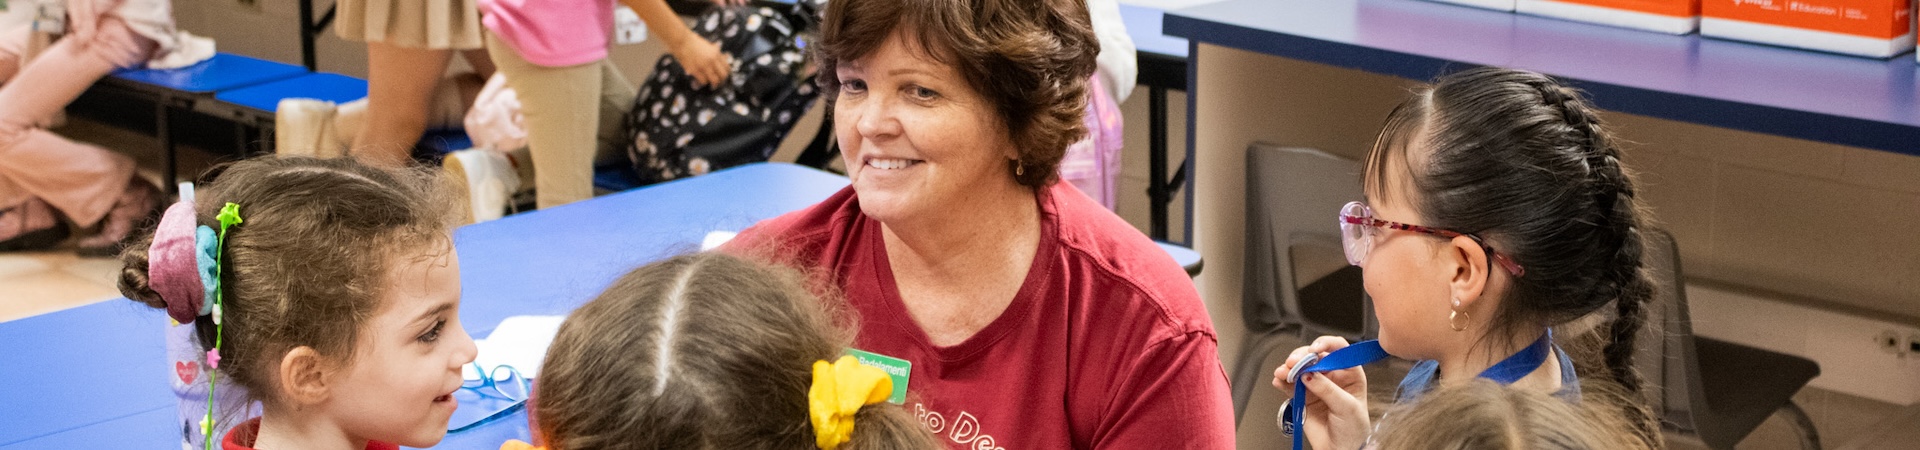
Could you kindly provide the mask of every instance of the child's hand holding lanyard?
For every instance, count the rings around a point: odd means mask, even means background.
[[[1305,438],[1317,449],[1359,449],[1365,444],[1371,427],[1368,411],[1367,382],[1361,366],[1333,371],[1307,374],[1300,379],[1310,394],[1305,401],[1304,418]],[[1295,384],[1287,382],[1290,374],[1309,354],[1323,356],[1346,347],[1350,344],[1342,337],[1324,336],[1315,340],[1311,345],[1295,349],[1285,362],[1276,370],[1273,385],[1285,392],[1294,392]],[[1280,427],[1287,427],[1283,406]]]

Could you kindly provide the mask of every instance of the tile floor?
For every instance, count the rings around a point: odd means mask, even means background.
[[[0,322],[8,321],[101,301],[120,296],[115,285],[120,267],[119,262],[111,258],[80,258],[70,248],[50,251],[21,253],[0,253],[0,293]]]

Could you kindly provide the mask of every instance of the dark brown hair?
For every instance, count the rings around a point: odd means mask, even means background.
[[[1379,450],[1635,450],[1655,448],[1634,435],[1634,430],[1615,409],[1617,397],[1594,395],[1607,390],[1604,383],[1595,385],[1581,402],[1570,402],[1536,390],[1511,388],[1489,380],[1477,378],[1465,384],[1441,388],[1423,395],[1414,403],[1397,406],[1383,418],[1377,440]]]
[[[1086,136],[1084,121],[1089,84],[1099,47],[1084,0],[835,0],[828,3],[819,36],[812,48],[819,65],[819,83],[830,105],[837,97],[840,81],[835,69],[841,63],[866,57],[898,33],[918,45],[921,54],[951,67],[995,107],[995,113],[1009,132],[1020,159],[1009,165],[1009,173],[1022,185],[1038,188],[1056,181],[1058,168],[1068,146]],[[1015,164],[1024,166],[1023,175],[1014,175]]]
[[[814,449],[814,433],[809,419],[808,394],[814,361],[835,359],[846,347],[848,335],[831,325],[830,310],[801,287],[799,275],[716,252],[680,256],[644,266],[621,277],[597,298],[573,312],[561,327],[550,348],[532,399],[535,423],[551,448],[569,450],[643,449]],[[857,413],[853,436],[843,449],[937,449],[940,445],[919,421],[895,405],[883,403],[864,407]]]
[[[1641,381],[1632,362],[1634,341],[1655,288],[1642,263],[1645,212],[1636,197],[1633,176],[1620,162],[1620,151],[1592,105],[1575,90],[1537,72],[1484,67],[1445,76],[1393,109],[1366,168],[1370,195],[1390,194],[1385,167],[1392,162],[1406,165],[1413,191],[1408,202],[1419,212],[1423,225],[1476,234],[1524,268],[1490,319],[1493,328],[1486,337],[1505,338],[1526,329],[1541,329],[1573,320],[1611,304],[1616,308],[1603,355],[1611,380],[1629,392],[1640,393]],[[1644,432],[1657,432],[1656,423],[1643,409],[1631,409]],[[1408,154],[1412,146],[1428,150],[1419,156]]]
[[[451,248],[452,202],[446,179],[433,170],[382,170],[346,159],[258,158],[216,167],[203,176],[195,203],[196,224],[218,228],[217,214],[227,202],[238,204],[243,222],[230,228],[225,241],[222,274],[224,327],[219,370],[233,382],[248,389],[257,400],[273,402],[274,372],[281,355],[303,345],[341,364],[351,360],[355,339],[363,323],[376,311],[392,257]],[[148,229],[120,255],[124,264],[118,284],[120,291],[130,299],[163,310],[166,303],[149,285],[147,252],[154,232]],[[213,345],[214,322],[205,317],[193,323],[204,347]]]

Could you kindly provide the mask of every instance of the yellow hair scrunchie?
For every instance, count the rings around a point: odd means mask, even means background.
[[[500,450],[547,450],[546,447],[542,446],[537,447],[525,442],[515,439],[511,439],[503,443]]]
[[[849,440],[854,427],[854,416],[862,406],[884,402],[891,396],[893,389],[891,378],[880,369],[860,364],[853,356],[842,356],[834,362],[816,361],[813,366],[813,383],[809,391],[810,417],[816,436],[816,443],[820,449],[831,450]]]

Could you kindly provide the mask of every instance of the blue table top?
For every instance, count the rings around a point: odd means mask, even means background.
[[[615,278],[646,263],[684,253],[697,252],[708,231],[739,231],[759,221],[814,204],[848,184],[845,177],[791,164],[770,163],[749,165],[604,196],[590,200],[464,227],[455,232],[456,247],[460,253],[463,300],[461,319],[469,333],[477,337],[486,336],[501,320],[513,315],[564,314],[591,299]]]
[[[1704,38],[1697,35],[1675,36],[1415,0],[1230,0],[1168,12],[1164,31],[1196,41],[1319,63],[1420,80],[1471,66],[1496,66],[1527,69],[1558,76],[1590,92],[1602,108],[1668,119],[1920,156],[1920,96],[1916,96],[1915,62],[1911,55],[1879,60]]]
[[[127,431],[154,430],[168,433],[158,437],[178,436],[170,430],[176,399],[169,385],[164,330],[168,323],[165,314],[127,300],[118,299],[0,324],[0,351],[9,366],[0,398],[0,446],[9,446],[29,440],[47,439],[64,443],[93,433],[70,433],[85,426],[116,420],[164,408],[168,419],[155,427],[142,422]],[[33,444],[34,448],[105,448],[100,447]]]
[[[78,449],[177,449],[182,431],[176,427],[176,417],[178,413],[174,406],[169,405],[102,422],[70,429],[29,440],[0,445],[0,450],[55,450]]]
[[[1162,33],[1162,24],[1165,11],[1159,9],[1122,3],[1119,7],[1120,13],[1128,34],[1132,39],[1137,51],[1158,54],[1183,59],[1188,58],[1189,44],[1186,39]]]
[[[368,88],[365,80],[333,73],[309,73],[300,76],[218,93],[214,98],[230,103],[269,112],[276,111],[280,100],[288,98],[309,98],[342,103],[366,97]]]
[[[191,66],[175,69],[137,69],[116,71],[111,77],[194,93],[210,93],[294,77],[308,72],[304,67],[226,53],[217,53],[214,57]]]

